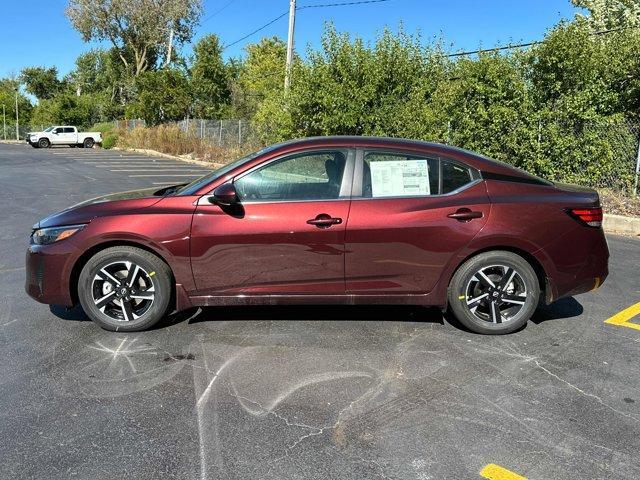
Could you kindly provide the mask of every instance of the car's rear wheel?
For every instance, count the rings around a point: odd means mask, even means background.
[[[95,322],[105,329],[115,331],[139,331],[149,328],[161,320],[167,311],[171,296],[171,273],[169,267],[158,257],[144,250],[128,246],[116,246],[98,252],[85,264],[79,276],[78,287],[78,297],[85,313]]]
[[[38,147],[41,148],[48,148],[50,147],[50,143],[49,140],[45,138],[42,138],[38,140]]]
[[[512,332],[523,326],[533,314],[538,304],[540,293],[540,285],[534,269],[525,259],[514,253],[506,251],[489,251],[468,259],[455,273],[449,286],[448,295],[448,303],[456,318],[465,326],[475,332],[485,334],[503,334]]]
[[[93,147],[95,143],[93,139],[91,138],[86,138],[83,143],[83,147],[86,148],[93,148]]]

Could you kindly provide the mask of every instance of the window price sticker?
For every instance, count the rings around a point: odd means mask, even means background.
[[[371,162],[370,167],[371,171],[372,193],[372,197],[407,196],[413,196],[430,195],[429,171],[427,160],[399,160],[397,161],[383,161]]]

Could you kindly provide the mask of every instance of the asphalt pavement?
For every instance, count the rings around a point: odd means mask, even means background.
[[[24,293],[24,258],[31,226],[42,217],[88,198],[123,190],[186,181],[204,173],[202,166],[123,152],[61,148],[37,150],[25,145],[0,145],[0,478],[264,479],[519,479],[635,479],[640,477],[640,316],[608,325],[605,320],[640,301],[640,239],[609,236],[611,275],[600,289],[541,309],[524,329],[508,336],[488,337],[461,331],[435,309],[387,307],[298,307],[212,308],[181,313],[152,331],[129,334],[106,332],[87,320],[79,308],[69,311],[36,303]]]

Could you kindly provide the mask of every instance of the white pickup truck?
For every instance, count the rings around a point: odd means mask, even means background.
[[[100,132],[92,132],[82,133],[78,132],[77,128],[73,126],[51,126],[41,132],[31,132],[27,134],[26,141],[35,148],[48,148],[54,145],[58,145],[81,146],[85,148],[92,148],[94,145],[102,142],[102,138]]]

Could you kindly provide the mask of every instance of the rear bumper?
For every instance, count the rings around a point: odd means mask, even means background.
[[[29,296],[41,303],[68,306],[73,306],[73,301],[69,282],[73,265],[78,253],[73,245],[67,242],[61,242],[60,244],[44,245],[30,245],[26,254],[26,271],[25,290]]]
[[[593,231],[584,232],[580,242],[576,241],[568,245],[573,245],[572,253],[567,252],[567,239],[564,239],[563,255],[554,251],[556,271],[549,278],[552,288],[552,298],[547,299],[552,301],[588,292],[600,287],[608,277],[609,271],[608,265],[609,259],[609,252],[607,243],[602,229],[593,229]],[[578,260],[575,253],[580,255]],[[591,227],[580,227],[585,229]]]

